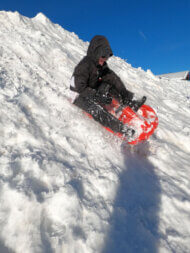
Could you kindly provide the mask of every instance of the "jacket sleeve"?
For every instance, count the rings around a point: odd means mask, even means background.
[[[126,89],[125,85],[123,83],[118,75],[113,71],[108,68],[109,70],[106,78],[108,82],[108,83],[112,84],[116,90],[116,91],[121,95],[124,105],[127,101],[132,100],[132,99],[134,95],[135,94]]]
[[[74,80],[74,84],[72,88],[74,88],[73,90],[79,93],[80,93],[84,92],[88,85],[89,73],[89,65],[87,61],[86,61],[84,57],[83,60],[76,66],[73,74]]]

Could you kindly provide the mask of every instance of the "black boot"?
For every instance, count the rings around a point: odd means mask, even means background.
[[[129,102],[128,106],[132,108],[133,110],[133,111],[137,112],[140,107],[144,104],[147,98],[145,97],[147,96],[143,96],[141,99],[137,100],[133,100]]]
[[[137,112],[140,107],[144,104],[146,100],[146,96],[143,96],[141,99],[137,100],[128,100],[122,103],[119,107],[120,108],[117,108],[115,112],[116,114],[120,112],[124,107],[129,106],[131,108],[132,108],[133,111]]]
[[[123,135],[124,136],[128,138],[126,139],[132,138],[134,136],[135,132],[136,131],[132,128],[124,124],[123,125],[121,132]]]

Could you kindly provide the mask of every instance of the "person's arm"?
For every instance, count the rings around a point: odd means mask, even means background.
[[[79,93],[82,93],[88,85],[89,71],[89,67],[88,63],[84,57],[75,68],[73,75],[73,79],[72,88],[74,88],[73,90]]]
[[[107,67],[107,71],[106,80],[107,82],[113,85],[117,92],[121,95],[123,104],[125,104],[128,102],[126,101],[131,101],[133,99],[134,93],[133,93],[126,89],[126,88],[121,80],[117,74],[113,71],[108,68]]]
[[[135,111],[139,111],[138,110],[145,102],[147,98],[144,96],[140,99],[139,100],[135,100],[133,99],[134,95],[135,94],[126,89],[123,83],[119,77],[111,70],[111,71],[110,75],[112,80],[113,80],[113,84],[117,90],[120,94],[122,98],[122,102],[121,106],[126,105],[130,107]]]
[[[70,87],[71,89],[72,90],[79,93],[81,96],[86,97],[90,97],[94,96],[95,92],[95,90],[94,90],[88,86],[88,82],[90,73],[90,69],[89,64],[87,57],[84,57],[75,68],[72,79],[72,83]]]

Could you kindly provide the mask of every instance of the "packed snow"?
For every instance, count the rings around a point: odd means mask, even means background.
[[[159,126],[155,133],[147,142],[134,146],[128,145],[87,117],[76,107],[69,102],[69,85],[74,67],[86,53],[88,42],[84,42],[74,34],[53,23],[41,13],[31,19],[16,13],[0,11],[0,159],[0,252],[33,253],[98,253],[132,252],[190,253],[190,85],[188,81],[160,79],[149,70],[137,69],[118,57],[112,57],[107,64],[121,77],[127,88],[135,93],[137,98],[144,95],[148,97],[147,104],[154,108],[159,118]]]

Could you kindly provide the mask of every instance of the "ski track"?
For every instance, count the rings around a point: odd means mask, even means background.
[[[40,12],[33,20],[16,13],[0,11],[0,21],[0,134],[0,252],[33,253],[63,252],[92,253],[138,252],[185,253],[190,252],[190,169],[190,130],[189,126],[190,110],[190,86],[188,81],[160,79],[149,70],[136,69],[122,59],[115,57],[109,60],[109,66],[117,72],[128,88],[138,96],[147,95],[149,104],[157,111],[160,126],[148,142],[134,147],[130,147],[109,133],[94,121],[84,116],[82,112],[69,102],[69,83],[74,67],[85,54],[88,44],[82,41],[74,34],[53,23]]]

